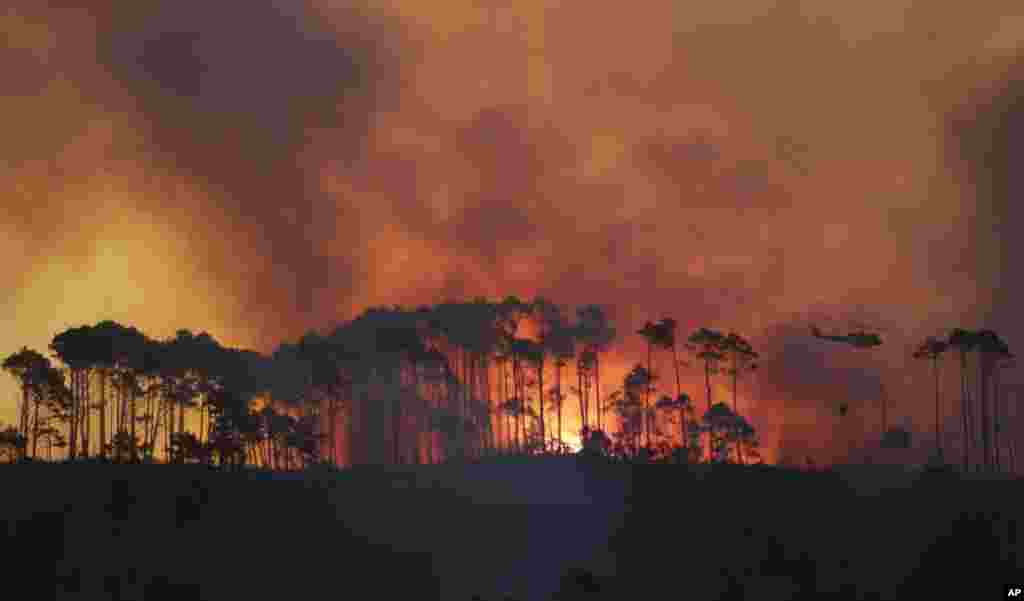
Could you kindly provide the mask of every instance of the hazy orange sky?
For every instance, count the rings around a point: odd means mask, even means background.
[[[26,345],[41,349],[63,328],[113,317],[160,337],[182,327],[208,331],[224,343],[270,351],[279,342],[352,316],[370,304],[428,304],[452,297],[544,294],[564,304],[606,303],[621,332],[632,333],[646,320],[672,315],[689,329],[704,325],[746,332],[767,360],[754,400],[766,434],[783,421],[817,420],[839,398],[874,399],[880,377],[900,407],[890,414],[929,424],[931,390],[926,367],[903,358],[917,339],[957,326],[998,328],[1013,347],[1024,335],[1015,306],[1022,288],[1013,274],[1020,182],[1010,161],[1024,150],[1024,10],[1017,1],[949,2],[805,0],[720,3],[659,0],[641,3],[412,1],[357,3],[331,1],[161,2],[97,1],[87,10],[55,2],[13,0],[0,13],[0,112],[4,135],[0,141],[0,354]],[[806,339],[806,323],[845,329],[857,320],[881,329],[887,345],[872,358]],[[633,334],[621,342],[608,381],[644,355],[642,340]],[[6,377],[0,389],[0,420],[14,421],[14,386]]]

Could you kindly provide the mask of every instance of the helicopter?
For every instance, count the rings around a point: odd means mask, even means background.
[[[817,327],[812,325],[811,330],[813,336],[820,339],[847,344],[860,348],[869,348],[879,346],[883,343],[878,334],[870,333],[863,331],[852,332],[847,335],[825,335]]]

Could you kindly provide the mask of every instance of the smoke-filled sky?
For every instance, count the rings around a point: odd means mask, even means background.
[[[208,331],[224,343],[268,351],[285,339],[350,318],[369,305],[434,303],[447,298],[540,294],[569,305],[606,303],[621,332],[632,333],[646,320],[672,315],[688,330],[703,325],[746,332],[767,360],[753,400],[766,424],[811,420],[839,398],[876,398],[880,379],[899,397],[893,414],[927,422],[931,390],[926,367],[904,358],[915,340],[957,326],[998,328],[1011,345],[1024,343],[1024,323],[1014,310],[1023,288],[1013,274],[1021,172],[1012,165],[1024,135],[1024,10],[1017,1],[944,2],[811,0],[712,2],[659,0],[621,5],[580,0],[495,2],[397,0],[362,4],[328,0],[166,1],[96,0],[85,10],[70,2],[13,0],[0,13],[0,258],[0,352],[6,355],[25,344],[43,350],[55,332],[112,317],[160,337],[182,327]],[[881,330],[887,346],[870,356],[807,339],[807,324],[846,330],[858,323]],[[618,345],[610,379],[644,356],[642,339],[631,334]],[[4,381],[0,419],[13,422],[13,385]]]

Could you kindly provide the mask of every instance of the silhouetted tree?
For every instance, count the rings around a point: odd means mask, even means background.
[[[730,332],[723,341],[722,348],[724,354],[731,363],[725,372],[732,377],[733,411],[738,417],[742,416],[738,408],[737,396],[738,388],[738,380],[743,373],[757,370],[756,360],[760,357],[758,353],[754,351],[751,344],[739,334]],[[737,441],[737,450],[739,462],[744,464],[743,449],[743,437]]]
[[[656,404],[656,408],[667,413],[678,412],[678,416],[680,428],[680,438],[679,451],[682,455],[681,459],[689,461],[690,457],[690,451],[689,436],[687,430],[687,415],[692,416],[694,410],[692,398],[684,393],[680,393],[677,397],[673,398],[666,395],[660,397]]]
[[[539,396],[541,400],[539,404],[540,414],[541,435],[546,447],[548,439],[546,429],[544,394],[545,394],[544,379],[544,372],[545,360],[548,354],[553,354],[564,349],[564,341],[565,333],[568,328],[565,317],[560,307],[546,299],[539,296],[533,300],[532,311],[538,326],[539,335],[538,346],[536,352]],[[559,439],[561,434],[559,423]],[[556,355],[556,370],[558,359]]]
[[[527,340],[523,342],[522,355],[528,364],[533,366],[537,373],[538,389],[538,404],[539,408],[537,425],[539,429],[539,434],[542,448],[546,448],[546,441],[544,424],[543,379],[543,375],[547,350],[544,345],[543,341],[537,342]],[[533,409],[527,406],[526,411]]]
[[[513,393],[512,399],[514,408],[511,414],[514,420],[516,432],[516,445],[518,451],[522,451],[522,446],[523,439],[521,434],[525,434],[524,418],[527,414],[528,403],[527,398],[527,384],[524,366],[528,364],[534,352],[535,344],[528,339],[512,337],[508,343],[508,351],[511,357]]]
[[[30,406],[32,398],[31,392],[39,387],[46,368],[49,367],[49,361],[36,351],[24,347],[20,350],[4,359],[2,366],[4,371],[6,371],[16,379],[21,387],[22,401],[18,411],[19,422],[16,430],[25,437],[30,432]]]
[[[1000,435],[1003,431],[1006,417],[1005,396],[1002,391],[1000,375],[1003,369],[1017,366],[1015,358],[1011,353],[996,362],[994,373],[994,426],[995,468],[1000,471],[1003,465],[1002,460],[1002,447],[1000,443]]]
[[[935,384],[935,452],[937,457],[941,462],[943,455],[943,450],[940,423],[940,401],[939,378],[939,360],[949,347],[948,342],[933,337],[929,337],[921,343],[913,353],[915,359],[931,360]]]
[[[88,417],[90,396],[89,391],[89,376],[94,366],[91,337],[93,329],[89,326],[82,326],[75,328],[70,328],[56,335],[52,340],[50,346],[51,351],[69,368],[72,382],[73,404],[70,419],[69,448],[69,458],[74,459],[80,452],[79,443],[81,439],[81,449],[88,457]]]
[[[723,347],[724,337],[720,332],[706,328],[701,328],[689,336],[687,347],[691,352],[695,352],[697,357],[704,362],[704,369],[707,405],[709,412],[712,407],[711,382],[711,375],[718,373],[718,364],[724,357]],[[708,437],[708,445],[709,461],[712,453],[710,431]]]
[[[36,351],[23,347],[22,349],[6,358],[3,363],[3,369],[16,378],[21,385],[23,398],[19,414],[20,423],[17,432],[27,441],[31,441],[31,456],[35,460],[38,456],[38,444],[44,430],[50,430],[49,422],[54,418],[64,419],[70,402],[69,394],[61,371],[53,367],[48,359]],[[43,406],[47,407],[49,415],[40,416],[40,411]]]
[[[985,470],[992,470],[994,466],[993,439],[993,417],[994,413],[989,406],[990,397],[989,392],[993,375],[1000,361],[1012,357],[1008,346],[996,332],[988,329],[976,333],[976,349],[979,355],[979,367],[981,436],[983,447],[983,465]]]
[[[578,384],[575,390],[579,399],[579,403],[581,426],[587,426],[591,423],[590,404],[590,392],[593,373],[596,357],[596,353],[590,348],[584,347],[577,357],[576,367],[577,379]]]
[[[120,325],[108,320],[98,323],[92,330],[92,337],[91,355],[94,372],[98,377],[100,389],[100,397],[98,405],[99,417],[98,431],[99,439],[99,457],[105,458],[108,445],[107,434],[107,385],[114,367],[114,350],[117,344],[116,338],[120,335]]]
[[[649,374],[653,374],[652,354],[652,349],[656,344],[660,346],[666,334],[660,326],[647,320],[644,325],[637,333],[643,337],[647,344],[647,370]],[[649,406],[649,396],[652,391],[650,386],[644,390],[643,403],[645,414]],[[645,418],[644,427],[644,431],[646,440],[645,444],[650,446],[650,425]]]
[[[613,404],[620,418],[620,446],[623,451],[628,451],[633,457],[637,456],[639,449],[639,438],[644,431],[643,426],[646,419],[646,408],[642,401],[643,396],[651,386],[653,378],[649,371],[641,365],[637,364],[624,378],[622,396],[614,400]]]
[[[747,340],[737,333],[732,332],[723,340],[722,347],[723,353],[731,363],[725,372],[732,377],[733,399],[733,412],[740,416],[737,400],[738,380],[744,372],[749,372],[757,369],[756,361],[760,355],[755,351]]]
[[[31,433],[32,437],[32,459],[38,458],[38,443],[45,435],[50,443],[56,442],[63,445],[63,437],[50,426],[51,420],[66,421],[72,401],[71,393],[65,381],[63,372],[50,364],[49,360],[44,360],[41,366],[41,371],[34,387],[34,408]],[[49,412],[45,420],[41,420],[39,408],[45,404]]]
[[[554,358],[556,382],[553,397],[556,404],[558,441],[560,448],[564,446],[562,413],[564,400],[562,371],[575,356],[575,337],[573,328],[564,322],[553,330],[548,342]]]
[[[137,329],[108,320],[99,323],[91,329],[91,361],[94,373],[98,376],[100,385],[99,418],[99,455],[105,458],[108,448],[116,451],[118,461],[127,447],[112,444],[113,434],[126,431],[119,439],[123,442],[129,439],[126,424],[134,406],[136,389],[134,375],[141,368],[140,361],[147,338]],[[108,414],[109,399],[107,393],[111,386],[116,394],[115,403]],[[129,454],[134,457],[134,449]]]
[[[601,353],[606,352],[615,338],[616,330],[602,306],[591,304],[577,308],[577,319],[575,327],[576,338],[585,346],[584,351],[590,351],[593,360],[583,362],[589,367],[592,363],[593,369],[597,419],[597,428],[603,428],[600,404],[600,359]]]
[[[351,378],[346,372],[347,364],[359,360],[359,353],[344,348],[322,336],[311,331],[299,341],[298,348],[299,358],[309,362],[311,366],[311,383],[315,390],[320,391],[327,403],[328,443],[328,451],[331,463],[337,465],[337,424],[339,408],[345,388]]]
[[[725,435],[734,425],[736,415],[725,403],[719,402],[714,405],[704,415],[702,419],[702,427],[709,435],[710,453],[711,461],[718,462],[725,462],[728,457],[728,440]]]
[[[971,405],[969,391],[967,366],[968,353],[974,350],[977,343],[975,333],[966,329],[956,328],[950,333],[947,343],[949,348],[956,349],[959,358],[961,375],[961,385],[962,469],[966,472],[969,468],[969,461],[970,451],[973,446],[973,436],[971,427],[970,412]]]

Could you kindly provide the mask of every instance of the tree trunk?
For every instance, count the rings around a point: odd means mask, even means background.
[[[143,396],[145,406],[143,418],[142,434],[143,438],[142,442],[144,455],[146,453],[145,448],[149,441],[149,436],[150,424],[152,420],[152,392],[146,387]]]
[[[149,436],[148,443],[150,447],[149,454],[155,460],[158,455],[159,447],[159,433],[162,419],[164,418],[163,411],[164,404],[159,394],[159,390],[151,391],[150,408],[149,414],[151,419],[147,424],[148,436]]]
[[[435,415],[433,411],[436,407],[436,401],[429,403],[428,408],[427,417],[429,421],[428,424],[428,435],[427,456],[428,464],[434,465],[434,451],[436,443],[436,432],[433,421]],[[429,385],[428,395],[436,398],[437,394],[437,387],[434,382]]]
[[[584,380],[583,382],[585,391],[587,422],[588,427],[592,432],[597,426],[597,402],[591,403],[592,396],[591,393],[594,389],[593,382],[594,375],[592,366],[588,365],[584,372]]]
[[[733,404],[734,412],[737,416],[739,415],[737,398],[738,390],[738,375],[739,367],[734,353],[732,374],[733,394]]]
[[[978,431],[978,444],[980,445],[981,461],[980,471],[987,471],[989,466],[989,452],[988,409],[987,404],[988,400],[987,385],[988,374],[984,365],[984,360],[979,350],[978,355],[978,417],[979,424]]]
[[[993,374],[993,399],[992,403],[993,411],[993,462],[994,470],[998,472],[1001,468],[1001,451],[1000,447],[999,436],[1001,428],[1000,415],[999,365],[996,365]]]
[[[462,377],[461,387],[459,386],[461,393],[461,414],[464,419],[469,419],[470,415],[469,404],[469,368],[467,358],[467,352],[463,347],[459,354],[459,367],[461,367]],[[458,370],[455,372],[458,374]]]
[[[41,399],[37,398],[34,406],[33,429],[33,435],[32,458],[37,459],[38,436],[40,428],[39,427],[39,407]]]
[[[496,419],[497,425],[500,429],[500,434],[498,437],[499,445],[506,449],[508,448],[507,435],[507,416],[504,411],[503,407],[507,396],[504,391],[506,383],[505,380],[504,361],[499,361],[496,366],[497,376],[498,380],[497,385],[498,386],[496,403],[499,411],[496,415]]]
[[[556,397],[557,423],[559,447],[559,453],[561,453],[564,445],[563,434],[562,407],[561,376],[561,365],[556,363]]]
[[[117,426],[115,432],[116,433],[126,429],[127,410],[126,391],[122,374],[117,374],[115,381],[115,391],[117,395]]]
[[[504,403],[507,405],[512,402],[516,395],[516,387],[513,370],[509,360],[503,367],[504,397]],[[514,434],[516,417],[506,409],[504,413],[505,419],[505,427],[506,449],[511,452],[515,449],[515,439]]]
[[[887,430],[887,392],[883,383],[880,387],[881,396],[882,414],[882,436],[884,437]]]
[[[652,347],[651,341],[648,339],[648,380],[645,385],[644,394],[644,401],[643,420],[645,435],[646,446],[650,447],[650,417],[648,413],[649,402],[649,398],[653,382]]]
[[[136,427],[136,404],[137,402],[136,389],[133,385],[130,396],[130,429],[132,456],[131,458],[133,462],[137,460]]]
[[[484,376],[484,387],[486,398],[485,400],[487,409],[487,424],[488,450],[492,455],[497,447],[496,434],[496,422],[493,404],[493,396],[491,376],[491,370],[493,363],[492,358],[488,357],[488,361],[484,367],[483,378]]]
[[[517,360],[513,360],[512,371],[513,399],[516,404],[516,410],[513,416],[513,420],[515,447],[517,453],[522,451],[521,439],[520,437],[522,421],[523,395],[523,384]]]
[[[185,399],[183,398],[178,399],[180,407],[179,413],[178,434],[183,435],[185,431],[185,427],[184,423],[185,417]],[[179,449],[179,454],[177,460],[178,463],[183,464],[185,459],[183,449]]]
[[[504,398],[504,402],[507,403],[515,397],[515,390],[514,373],[510,371],[508,364],[503,366]],[[514,426],[515,416],[506,411],[505,414],[505,437],[506,449],[510,451],[514,449],[515,440],[514,437]]]
[[[1011,474],[1016,474],[1016,465],[1015,461],[1016,453],[1016,438],[1011,438],[1009,442],[1008,448],[1009,456],[1009,469]]]
[[[982,471],[989,471],[990,467],[990,448],[989,425],[988,396],[987,392],[989,376],[988,369],[988,360],[986,356],[979,351],[979,381],[980,389],[979,399],[981,439],[982,443]]]
[[[677,387],[677,394],[676,399],[679,400],[681,396],[681,382],[679,366],[677,354],[677,349],[674,338],[673,340],[672,349],[674,371]],[[680,417],[681,435],[680,446],[685,448],[687,445],[685,434],[685,412],[681,407],[680,412]]]
[[[515,401],[517,405],[514,416],[515,438],[515,447],[517,453],[522,452],[521,433],[524,403],[521,376],[517,358],[513,358],[512,373],[514,396]]]
[[[540,428],[540,437],[543,447],[543,452],[546,452],[548,447],[547,443],[545,423],[544,394],[544,380],[543,376],[544,366],[544,358],[542,354],[538,369],[538,379],[539,385],[538,396],[539,400]]]
[[[603,431],[604,427],[603,419],[604,409],[602,399],[600,392],[600,372],[599,367],[600,363],[599,354],[595,349],[594,373],[595,393],[597,421],[597,428]]]
[[[487,453],[489,442],[490,416],[487,385],[487,368],[486,357],[482,354],[475,355],[474,374],[476,392],[475,409],[478,423],[477,432],[477,452],[479,457],[483,457]]]
[[[328,415],[329,413],[329,425],[328,427],[330,439],[331,464],[337,466],[339,462],[337,452],[337,401],[332,394],[328,400],[329,406]]]
[[[32,376],[25,374],[22,385],[22,402],[18,412],[19,416],[18,432],[27,437],[29,434],[28,423],[29,401],[29,385],[28,378]]]
[[[67,449],[67,459],[72,460],[76,458],[75,446],[77,442],[77,436],[76,419],[80,395],[79,384],[79,374],[77,369],[70,369],[72,404],[69,412],[68,435],[69,443]]]
[[[205,438],[208,425],[209,416],[207,404],[201,401],[198,410],[199,416],[199,421],[198,442],[201,444],[205,444],[206,440]]]
[[[741,415],[738,409],[738,375],[740,367],[739,366],[736,351],[733,351],[732,379],[733,389],[733,404],[734,412],[737,416]],[[738,462],[742,465],[744,464],[742,450],[743,439],[741,435],[737,435],[736,446]]]
[[[680,446],[684,453],[689,452],[684,449],[688,448],[686,437],[686,427],[685,408],[680,407],[679,411],[680,423],[680,439],[681,441]]]
[[[708,359],[705,359],[705,373],[706,385],[707,405],[709,412],[711,408],[711,398],[710,375],[710,363]],[[712,454],[712,447],[713,441],[710,429],[707,434],[708,446],[708,458],[709,462],[713,459]]]
[[[174,429],[174,401],[173,397],[167,396],[164,400],[164,419],[166,422],[164,425],[164,439],[165,461],[168,463],[172,463],[174,459],[172,455],[171,443],[171,439]]]
[[[91,409],[89,402],[89,380],[87,375],[85,384],[86,386],[86,401],[83,407],[84,410],[83,415],[83,455],[85,458],[89,458],[91,451],[90,428],[90,417]]]
[[[1002,404],[1003,395],[1001,389],[1001,368],[998,364],[994,366],[993,377],[993,395],[992,399],[993,417],[993,452],[994,468],[997,472],[1002,470],[1002,451],[1000,445],[1000,434],[1003,429],[1003,425],[1002,421],[1004,412],[1004,408]]]
[[[474,452],[475,457],[480,458],[485,448],[485,435],[486,437],[484,414],[482,410],[483,399],[482,376],[481,368],[482,364],[481,356],[474,352],[471,356],[471,405],[473,419],[475,423],[475,427],[473,440]]]
[[[961,371],[960,375],[961,393],[961,433],[962,471],[966,473],[968,470],[968,432],[967,409],[967,392],[965,371],[966,367],[965,355],[963,351],[960,351],[960,355]]]
[[[587,423],[586,407],[584,395],[583,376],[582,363],[578,361],[577,364],[577,371],[579,390],[578,388],[579,396],[579,401],[581,421],[581,427],[586,427]]]
[[[936,394],[935,399],[935,425],[936,451],[937,457],[941,458],[943,454],[943,450],[941,442],[940,423],[940,410],[939,381],[938,358],[937,356],[933,358],[933,368],[935,383],[935,390]]]
[[[122,432],[127,432],[127,391],[124,383],[121,377],[118,377],[116,389],[118,401],[117,409],[118,411],[118,425],[115,434],[119,434]],[[116,449],[118,460],[122,460],[122,444]]]
[[[966,398],[967,416],[968,467],[968,469],[973,469],[976,461],[976,452],[977,440],[975,432],[976,426],[976,419],[970,369],[969,368],[965,376],[967,394]]]
[[[101,399],[100,398],[99,413],[99,456],[105,458],[106,456],[106,451],[105,447],[107,439],[106,432],[106,406],[107,402],[106,393],[106,388],[108,376],[108,371],[104,368],[99,371]]]

